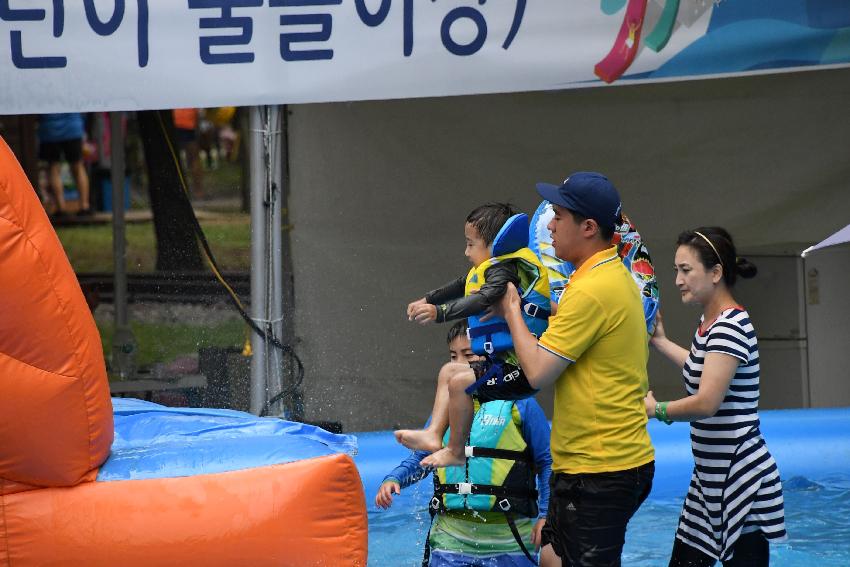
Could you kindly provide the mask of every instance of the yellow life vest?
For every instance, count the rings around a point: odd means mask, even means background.
[[[465,295],[469,295],[482,287],[486,281],[485,274],[487,269],[499,263],[510,261],[516,264],[520,282],[518,290],[522,301],[523,318],[530,331],[539,338],[548,326],[548,319],[551,313],[549,296],[550,292],[547,272],[540,260],[528,247],[523,248],[491,258],[470,270],[466,278]],[[512,349],[513,344],[507,322],[502,317],[494,317],[484,322],[480,321],[480,315],[468,317],[468,333],[473,351],[480,355],[496,353]]]

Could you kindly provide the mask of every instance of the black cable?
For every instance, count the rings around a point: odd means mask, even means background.
[[[273,403],[295,394],[303,382],[304,372],[304,364],[291,345],[281,343],[279,339],[275,336],[270,328],[268,333],[260,327],[250,316],[246,311],[242,302],[238,295],[224,277],[220,269],[192,206],[181,166],[164,123],[160,110],[157,114],[162,132],[178,173],[182,190],[180,194],[180,201],[187,210],[192,227],[215,277],[223,286],[227,292],[227,297],[250,329],[265,341],[277,348],[284,354],[289,356],[296,363],[296,376],[292,385],[286,388],[268,400],[261,409],[259,416],[265,416]]]

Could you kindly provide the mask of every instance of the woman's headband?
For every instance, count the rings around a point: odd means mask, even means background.
[[[698,231],[694,231],[695,234],[699,236],[708,243],[712,250],[713,250],[721,265],[725,270],[725,266],[722,259],[715,246],[704,234]]]

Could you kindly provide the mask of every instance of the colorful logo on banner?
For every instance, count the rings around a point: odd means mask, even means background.
[[[610,52],[594,66],[594,74],[603,81],[611,84],[624,76],[644,47],[658,54],[664,49],[677,29],[683,27],[689,28],[710,10],[707,32],[656,70],[633,77],[642,79],[724,73],[738,73],[757,70],[847,63],[850,58],[850,3],[838,0],[791,0],[767,2],[737,0],[601,0],[600,10],[611,17],[623,12],[623,20]]]

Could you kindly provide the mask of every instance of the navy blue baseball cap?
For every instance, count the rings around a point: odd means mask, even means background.
[[[621,200],[617,190],[607,177],[597,172],[576,172],[566,178],[561,185],[542,183],[536,185],[537,191],[543,198],[550,202],[575,212],[587,218],[594,219],[601,227],[614,228],[619,220],[621,212]]]

